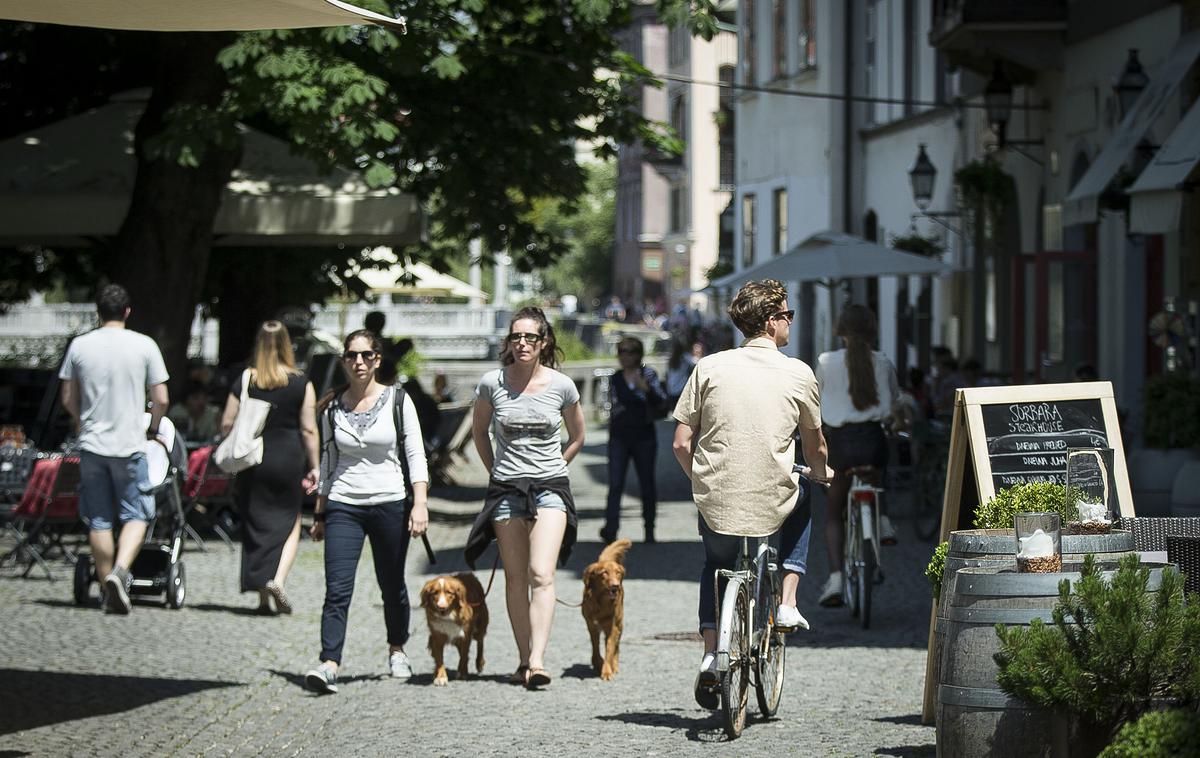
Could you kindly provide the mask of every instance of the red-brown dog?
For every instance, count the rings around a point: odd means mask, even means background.
[[[619,671],[619,646],[623,628],[623,580],[625,575],[624,558],[631,546],[630,539],[621,539],[605,547],[597,561],[587,567],[583,575],[584,589],[581,610],[590,634],[592,649],[592,665],[603,681],[611,680]],[[601,631],[605,636],[605,654],[601,656],[599,647]]]
[[[449,683],[443,655],[446,642],[453,642],[459,652],[458,679],[465,680],[468,676],[469,649],[472,639],[477,642],[476,673],[482,672],[484,665],[484,641],[489,619],[484,590],[473,573],[463,572],[451,576],[445,575],[429,580],[421,591],[421,607],[425,608],[429,637],[428,647],[435,664],[434,686],[444,686]]]

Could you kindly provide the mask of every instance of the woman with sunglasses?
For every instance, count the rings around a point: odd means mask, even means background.
[[[428,527],[427,491],[429,478],[418,415],[411,398],[405,395],[400,410],[404,438],[396,427],[396,388],[376,381],[382,346],[376,334],[361,329],[346,336],[342,365],[350,384],[334,396],[320,415],[323,444],[319,493],[310,534],[316,541],[325,540],[326,595],[322,612],[320,665],[306,674],[307,687],[321,693],[337,693],[337,674],[341,662],[349,608],[364,540],[369,538],[376,575],[381,591],[389,646],[388,661],[391,677],[405,680],[412,676],[411,664],[403,648],[409,637],[410,606],[404,574],[410,536],[421,536]],[[412,487],[411,503],[405,494],[407,485]],[[405,461],[411,482],[405,482]]]
[[[611,375],[609,387],[611,410],[607,450],[608,464],[608,490],[604,526],[600,532],[601,539],[606,545],[616,540],[619,528],[621,502],[630,460],[636,469],[641,496],[645,543],[655,543],[654,533],[657,498],[655,467],[657,448],[655,420],[666,416],[668,399],[665,391],[655,371],[642,363],[644,349],[641,340],[635,337],[626,337],[618,343],[617,351],[620,368]]]
[[[231,386],[221,422],[222,434],[229,435],[239,411],[243,384],[248,381],[247,397],[271,403],[262,431],[263,461],[237,475],[237,497],[242,536],[241,591],[258,593],[259,613],[292,613],[293,607],[283,587],[297,554],[300,536],[303,493],[315,491],[317,480],[318,447],[313,386],[296,367],[292,346],[286,327],[278,320],[265,321],[257,331],[251,363]]]
[[[484,506],[471,531],[465,551],[467,562],[471,567],[493,538],[497,540],[506,578],[506,604],[519,655],[519,666],[509,681],[534,689],[552,681],[543,664],[555,606],[555,562],[564,563],[575,540],[577,520],[567,473],[569,463],[581,449],[584,439],[584,417],[573,380],[556,370],[558,355],[554,332],[541,309],[527,306],[514,315],[501,353],[502,367],[485,374],[476,388],[472,430],[475,447],[490,476]],[[565,425],[568,438],[564,447],[559,428]],[[489,430],[494,438],[495,450],[489,439]]]

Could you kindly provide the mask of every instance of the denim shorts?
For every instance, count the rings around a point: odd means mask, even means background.
[[[534,518],[534,514],[530,512],[526,500],[518,496],[509,495],[502,498],[497,504],[493,513],[492,521],[502,521],[514,518]],[[543,490],[535,493],[536,509],[551,509],[566,512],[567,508],[565,502],[557,493],[547,490]]]
[[[146,455],[140,452],[128,457],[108,457],[85,451],[80,452],[80,492],[79,515],[91,530],[100,531],[111,530],[118,519],[122,524],[131,521],[151,521],[155,512],[154,496],[142,492],[141,488],[147,485],[149,476]]]

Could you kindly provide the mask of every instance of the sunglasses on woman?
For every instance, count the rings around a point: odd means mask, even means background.
[[[534,333],[510,333],[507,337],[507,341],[511,344],[516,344],[523,340],[528,344],[532,346],[539,344],[543,338],[542,335]]]
[[[365,364],[374,360],[378,355],[377,351],[371,350],[356,351],[348,350],[343,353],[344,360],[352,363],[361,357]]]

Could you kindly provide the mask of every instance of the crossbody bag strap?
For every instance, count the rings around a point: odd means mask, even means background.
[[[330,459],[330,464],[328,469],[330,478],[336,473],[339,453],[340,452],[336,444],[335,437],[336,432],[335,423],[336,404],[339,398],[336,395],[327,405],[325,411],[328,430],[327,439],[323,441],[326,451],[326,456]]]
[[[409,466],[407,459],[403,418],[403,404],[406,394],[402,386],[396,383],[393,387],[394,398],[393,407],[393,415],[397,436],[397,455],[399,459],[405,484],[405,496],[411,498],[412,485]]]

